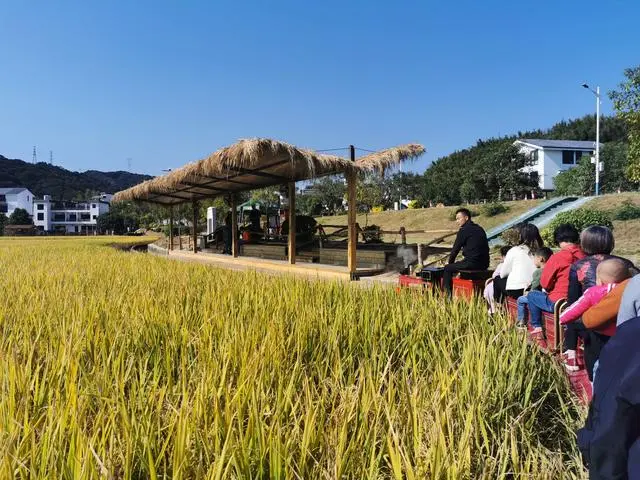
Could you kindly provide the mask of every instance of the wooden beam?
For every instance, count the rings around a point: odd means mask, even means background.
[[[232,179],[245,175],[253,175],[256,170],[248,170],[247,173],[238,173],[224,177],[213,176],[198,174],[199,177],[212,179],[212,181],[206,183],[206,186],[220,182],[226,182],[235,183],[249,187],[253,187],[254,183],[247,183],[236,181],[232,181]],[[259,170],[263,170],[281,165],[290,161],[286,159],[270,163],[260,168]],[[183,192],[187,193],[192,187],[188,186],[185,188],[180,188],[172,190],[172,194]],[[149,192],[155,196],[150,199],[161,197],[159,196],[166,196],[171,197],[172,195],[159,192]],[[177,196],[172,197],[185,200],[186,201],[192,200],[189,198],[187,199]],[[230,190],[222,190],[226,192]]]
[[[145,201],[151,201],[154,199],[161,197],[167,197],[182,200],[183,202],[187,202],[191,200],[191,198],[187,198],[180,196],[174,194],[178,192],[166,193],[164,193],[152,191],[150,194],[155,196],[150,199]]]
[[[296,264],[296,222],[295,207],[296,209],[295,196],[296,193],[295,188],[295,182],[288,182],[289,212],[288,218],[289,222],[288,243],[288,256],[289,264]]]
[[[228,169],[239,173],[248,175],[257,176],[268,178],[284,182],[288,181],[290,178],[286,177],[259,170],[252,169],[248,169],[237,167],[228,167]]]
[[[238,229],[237,214],[237,199],[236,195],[232,195],[231,198],[232,220],[231,230],[232,252],[232,257],[237,258],[239,254]]]
[[[204,195],[204,194],[197,192],[193,192],[192,188],[193,189],[196,188],[205,190],[221,192],[225,192],[226,190],[218,188],[212,187],[206,184],[199,184],[195,182],[193,182],[181,181],[180,184],[183,185],[190,187],[189,191],[188,189],[184,191],[188,193],[193,193],[197,194]]]
[[[193,253],[197,253],[197,235],[198,229],[197,231],[198,219],[198,203],[194,200],[192,203],[192,220],[193,228],[192,232],[193,240]]]
[[[174,236],[173,238],[174,222],[174,209],[172,205],[169,209],[170,216],[169,219],[169,233],[168,250],[171,251],[173,250],[173,244]]]
[[[250,185],[250,184],[233,179],[239,175],[234,175],[228,178],[224,177],[220,177],[207,175],[200,175],[196,175],[202,178],[204,178],[212,180],[202,185],[209,185],[221,182],[224,182],[236,184],[244,186]]]
[[[350,170],[346,172],[347,182],[348,221],[348,271],[352,279],[355,279],[357,260],[356,252],[357,242],[356,219],[357,208],[356,201],[356,185],[357,179],[355,170]],[[355,163],[355,148],[352,144],[350,147],[351,161]]]

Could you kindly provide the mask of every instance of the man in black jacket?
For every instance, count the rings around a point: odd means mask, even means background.
[[[460,227],[452,250],[448,262],[444,269],[443,280],[443,287],[446,293],[450,295],[452,290],[452,279],[454,274],[462,270],[486,270],[489,266],[489,248],[486,233],[482,227],[472,222],[470,211],[465,208],[461,208],[456,211],[456,221]],[[461,249],[464,260],[456,262],[456,258]]]

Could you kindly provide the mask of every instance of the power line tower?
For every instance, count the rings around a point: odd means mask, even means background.
[[[130,158],[127,158],[127,163],[128,171],[131,172],[132,166],[132,158],[128,157]]]
[[[33,149],[32,159],[32,163],[35,164],[37,163],[37,153],[36,146],[34,146]]]
[[[50,164],[53,165],[53,151],[50,150]]]

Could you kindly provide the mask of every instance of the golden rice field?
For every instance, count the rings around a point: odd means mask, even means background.
[[[574,402],[559,368],[499,319],[490,322],[480,304],[446,303],[433,297],[379,287],[372,288],[227,271],[140,254],[120,252],[104,244],[114,239],[0,239],[0,280],[3,293],[0,308],[0,479],[140,479],[144,478],[207,479],[367,479],[584,478],[573,434],[584,412]]]

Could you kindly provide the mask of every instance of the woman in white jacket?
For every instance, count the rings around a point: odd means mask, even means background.
[[[533,273],[535,269],[534,258],[534,252],[544,245],[537,227],[530,223],[525,223],[519,229],[520,235],[519,244],[509,250],[504,260],[503,265],[500,271],[500,278],[496,277],[494,280],[494,293],[496,302],[502,302],[505,296],[516,298],[522,295],[524,290],[531,284]]]

